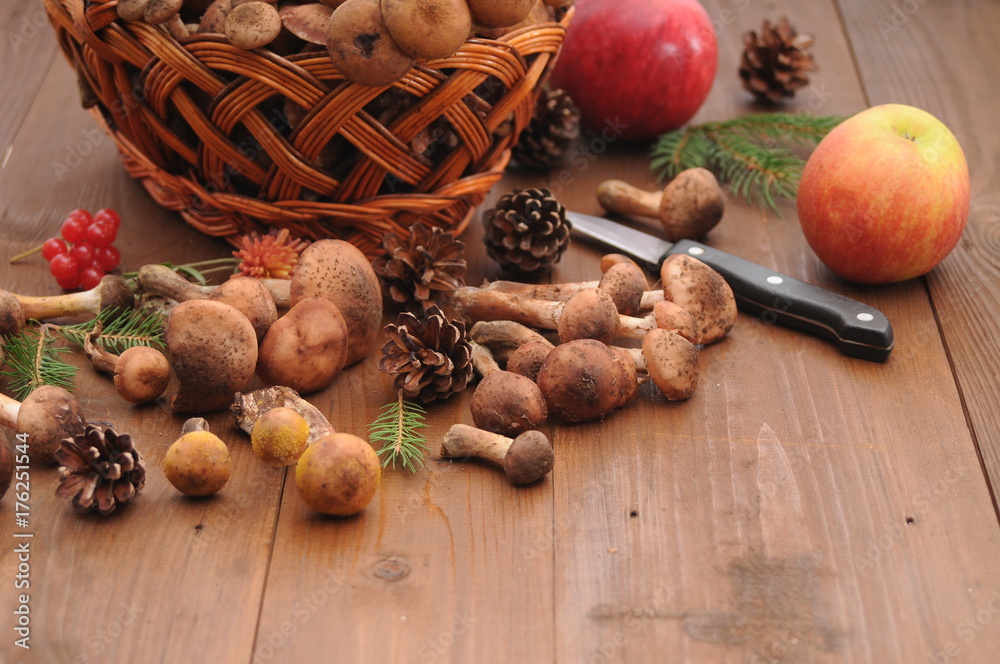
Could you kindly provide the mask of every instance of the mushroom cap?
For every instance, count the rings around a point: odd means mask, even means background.
[[[290,302],[291,306],[308,297],[323,297],[333,302],[344,318],[349,332],[349,348],[345,366],[350,366],[364,358],[375,344],[381,331],[382,307],[382,296],[380,282],[368,258],[355,246],[343,240],[324,239],[312,243],[301,254],[290,284]]]
[[[345,365],[349,347],[349,332],[345,321],[336,305],[324,298],[315,297],[299,301],[283,316],[274,323],[261,343],[259,348],[257,372],[264,384],[288,386],[301,394],[312,393],[329,386]]]
[[[681,306],[691,314],[695,322],[697,337],[694,343],[709,344],[724,338],[736,322],[737,314],[736,300],[729,285],[719,273],[698,259],[686,254],[673,254],[666,259],[661,267],[661,276],[664,298]]]
[[[725,197],[714,174],[704,168],[696,167],[687,169],[678,174],[664,189],[660,207],[660,217],[668,241],[675,241],[686,238],[698,239],[716,226],[723,217],[725,205]]]
[[[600,290],[606,291],[611,297],[618,313],[629,316],[636,316],[640,309],[642,296],[649,286],[645,273],[632,261],[612,264],[603,274],[598,286]]]
[[[579,339],[556,346],[546,357],[538,373],[537,382],[545,398],[549,412],[568,422],[585,422],[599,419],[626,403],[635,390],[621,358],[605,344],[592,339]]]
[[[305,503],[312,509],[325,514],[347,516],[357,513],[370,503],[380,483],[381,477],[381,466],[377,454],[367,442],[353,435],[344,433],[335,433],[326,436],[310,445],[300,457],[295,468],[295,481],[300,495]]]
[[[16,428],[18,432],[26,434],[29,453],[32,458],[46,462],[55,461],[55,454],[63,440],[83,433],[86,423],[83,410],[76,398],[63,388],[52,385],[44,385],[34,390],[22,403],[18,412]]]
[[[135,294],[126,281],[120,275],[108,274],[103,277],[97,286],[100,299],[100,311],[106,311],[112,309],[129,309],[135,305]]]
[[[381,86],[388,85],[402,78],[414,64],[413,58],[392,39],[383,17],[379,0],[348,0],[335,9],[328,23],[325,42],[331,60],[344,75],[353,82],[371,86]]]
[[[561,343],[577,339],[595,339],[607,344],[617,336],[620,321],[615,302],[607,291],[597,288],[583,289],[571,297],[561,309],[557,323],[558,335]]]
[[[144,20],[151,25],[158,25],[166,22],[179,13],[183,4],[183,0],[149,0],[144,9]]]
[[[283,24],[287,30],[304,41],[314,44],[323,45],[327,44],[327,35],[331,16],[333,12],[333,8],[318,2],[299,5],[289,4],[279,7],[279,14]]]
[[[132,403],[145,403],[155,400],[164,393],[170,381],[170,363],[160,350],[145,346],[136,346],[126,349],[119,357],[114,368],[115,373],[114,382],[117,391],[122,398]]]
[[[262,284],[260,280],[252,277],[240,276],[228,280],[211,293],[208,299],[225,303],[237,309],[247,317],[254,329],[258,341],[262,340],[270,327],[277,319],[277,307],[269,290]]]
[[[471,33],[472,19],[466,0],[381,0],[381,12],[389,32],[394,40],[404,52],[416,58],[432,59],[449,57],[462,45]]]
[[[674,331],[662,329],[655,329],[649,331],[644,337],[642,345],[642,354],[646,362],[646,372],[669,400],[682,400],[690,398],[696,390],[699,376],[699,354],[697,348],[689,341]]]
[[[535,382],[544,359],[553,348],[552,344],[546,341],[528,341],[511,352],[507,360],[507,370],[524,376]]]
[[[20,333],[23,327],[24,321],[24,316],[23,309],[19,300],[12,294],[4,290],[0,290],[0,336],[6,336]]]
[[[693,343],[698,339],[698,333],[693,315],[677,303],[666,300],[658,300],[653,305],[653,314],[657,328],[672,330]]]
[[[258,350],[255,331],[246,316],[230,305],[221,302],[208,300],[192,300],[177,305],[169,315],[165,335],[173,369],[180,383],[177,394],[171,399],[171,407],[176,412],[202,413],[229,407],[236,392],[244,391],[253,378],[257,362]]]
[[[466,0],[474,20],[482,25],[490,27],[508,27],[516,24],[527,18],[535,4],[535,0]]]
[[[551,471],[554,465],[554,454],[553,449],[547,438],[541,431],[531,430],[523,433],[516,437],[511,444],[505,457],[503,467],[505,473],[510,481],[515,484],[528,484],[539,480]]]
[[[249,50],[265,46],[275,40],[282,30],[282,23],[277,9],[267,2],[251,1],[233,7],[225,19],[225,33],[230,42],[236,47]]]
[[[473,420],[478,428],[511,437],[516,436],[528,430],[535,429],[543,423],[547,417],[547,407],[543,396],[538,386],[530,378],[508,371],[498,371],[485,377],[474,390],[470,403],[470,408]]]

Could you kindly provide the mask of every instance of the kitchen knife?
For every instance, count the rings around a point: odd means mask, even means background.
[[[629,254],[656,271],[668,256],[674,254],[688,254],[709,265],[724,277],[732,289],[740,308],[757,316],[766,323],[775,323],[802,330],[834,342],[846,355],[873,361],[883,361],[887,359],[894,345],[892,326],[886,316],[876,309],[831,291],[809,284],[691,240],[683,240],[673,243],[606,219],[569,211],[567,216],[574,230]]]

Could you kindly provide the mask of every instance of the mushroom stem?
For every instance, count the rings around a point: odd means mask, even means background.
[[[474,341],[470,340],[471,354],[471,360],[476,371],[482,378],[502,371],[489,348]]]
[[[597,196],[599,204],[608,211],[619,214],[658,218],[663,197],[663,191],[648,192],[638,188],[624,181],[612,179],[600,183],[597,189]]]
[[[136,281],[142,293],[150,293],[161,296],[180,302],[196,299],[205,299],[213,292],[214,288],[205,286],[200,286],[189,281],[173,270],[165,265],[154,264],[143,266],[137,273]]]
[[[96,370],[114,374],[116,365],[121,356],[111,353],[102,347],[94,343],[101,333],[101,327],[97,326],[92,332],[85,337],[84,342],[84,351],[91,361]]]
[[[510,320],[533,327],[551,330],[557,329],[558,320],[563,306],[563,302],[536,299],[515,294],[471,287],[461,287],[456,289],[453,303],[460,315],[467,321],[487,321]]]
[[[12,429],[16,429],[17,419],[22,403],[6,395],[0,393],[0,424]]]
[[[444,435],[441,451],[442,458],[455,458],[476,457],[501,466],[514,439],[471,426],[462,424],[454,424]]]
[[[303,398],[293,389],[281,386],[271,386],[249,393],[237,393],[230,409],[234,417],[235,424],[249,434],[258,418],[266,412],[276,407],[288,407],[299,413],[309,424],[309,444],[329,435],[337,432],[321,411]]]
[[[475,323],[468,332],[470,340],[487,347],[493,352],[494,357],[502,356],[529,342],[538,342],[553,347],[552,343],[539,333],[520,323],[508,320],[497,320],[493,321],[480,321]]]
[[[116,275],[106,275],[96,287],[87,291],[51,296],[31,296],[15,295],[21,305],[25,320],[45,320],[87,314],[96,315],[102,311],[114,308],[131,308],[134,304],[134,294],[124,279]]]

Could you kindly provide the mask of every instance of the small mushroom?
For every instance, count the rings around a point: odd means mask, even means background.
[[[537,381],[537,375],[545,359],[554,346],[547,341],[530,341],[521,345],[511,352],[507,359],[506,370],[526,377],[533,381]]]
[[[635,316],[640,310],[642,297],[649,285],[644,272],[635,263],[626,262],[612,265],[603,275],[598,285],[598,289],[608,293],[612,300],[618,313],[629,316]]]
[[[232,306],[220,302],[205,300],[192,300],[180,304],[171,311],[167,321],[165,336],[174,372],[180,383],[176,394],[170,400],[171,408],[177,412],[201,413],[220,409],[228,406],[237,392],[244,390],[253,378],[256,366],[258,350],[254,329],[246,317]]]
[[[178,15],[183,5],[183,0],[148,0],[144,10],[144,18],[145,22],[151,25],[158,25],[166,23],[171,19]]]
[[[279,8],[279,14],[285,28],[297,37],[309,43],[323,45],[327,44],[327,35],[333,9],[319,2],[298,5],[294,4],[287,4]]]
[[[226,17],[224,28],[226,36],[233,45],[239,48],[250,50],[268,45],[276,39],[281,32],[282,24],[278,11],[274,6],[266,2],[252,1],[233,7]]]
[[[161,351],[148,346],[136,346],[128,348],[119,355],[109,352],[96,342],[100,334],[100,329],[98,328],[84,339],[84,349],[96,370],[114,374],[114,384],[119,395],[126,401],[136,404],[147,403],[156,399],[164,393],[170,381],[170,363]]]
[[[331,60],[345,77],[354,82],[370,86],[387,86],[400,79],[410,70],[414,63],[413,57],[402,49],[392,37],[385,23],[379,0],[348,0],[334,10],[328,24],[325,43]]]
[[[475,425],[481,429],[511,437],[532,429],[536,429],[543,424],[547,417],[547,409],[545,400],[538,386],[530,379],[522,375],[500,369],[484,346],[471,342],[473,346],[473,362],[483,378],[475,388],[470,403],[470,409]]]
[[[549,412],[566,421],[573,423],[597,420],[627,403],[636,395],[636,383],[633,367],[628,366],[630,359],[626,356],[617,353],[601,342],[589,338],[567,342],[555,347],[546,357],[538,373],[537,382],[545,398]]]
[[[0,423],[25,436],[31,458],[50,463],[55,460],[54,455],[62,440],[82,434],[86,423],[82,407],[72,395],[64,389],[54,385],[44,385],[32,391],[22,403],[0,393]]]
[[[145,12],[150,0],[118,0],[116,10],[119,17],[126,22],[144,21],[145,17]]]
[[[232,465],[228,448],[224,441],[210,431],[207,421],[202,418],[191,418],[184,423],[181,437],[171,444],[164,455],[163,466],[167,480],[178,490],[186,495],[198,497],[213,495],[224,487],[231,475]]]
[[[380,483],[381,477],[381,466],[377,454],[367,442],[356,436],[344,433],[335,433],[324,437],[309,446],[302,454],[295,467],[295,481],[299,494],[308,507],[321,513],[339,516],[349,516],[359,512],[370,503]]]
[[[729,285],[719,273],[701,261],[686,254],[676,254],[668,257],[661,266],[661,280],[663,284],[663,297],[686,309],[694,319],[697,335],[692,341],[697,344],[709,344],[724,338],[735,324],[737,316],[736,300]]]
[[[608,180],[598,186],[597,197],[600,204],[608,211],[620,214],[643,216],[659,219],[665,231],[668,240],[675,241],[686,238],[697,239],[716,226],[723,216],[725,204],[724,195],[714,175],[708,170],[701,168],[691,168],[681,172],[660,192],[646,192],[620,180]]]
[[[139,270],[136,278],[139,288],[144,295],[158,295],[180,302],[201,299],[205,299],[222,302],[235,308],[245,315],[254,328],[256,338],[260,341],[277,318],[277,308],[273,296],[262,280],[242,276],[234,277],[216,287],[202,286],[191,283],[169,267],[158,265],[145,265]]]
[[[699,353],[692,343],[677,333],[669,330],[657,329],[649,332],[644,338],[642,344],[642,354],[645,360],[646,372],[669,400],[685,400],[693,395],[698,385],[699,369]]]
[[[123,278],[117,275],[107,275],[91,290],[52,296],[32,296],[14,295],[20,302],[25,320],[37,320],[41,321],[90,314],[95,315],[105,310],[130,308],[134,305],[135,295]]]
[[[512,439],[505,436],[462,424],[454,424],[444,435],[441,451],[442,458],[460,459],[471,457],[479,458],[501,467],[512,484],[530,484],[540,479],[550,472],[554,465],[554,455],[552,447],[547,438],[542,432],[535,430],[527,431]]]
[[[230,408],[236,425],[247,433],[251,435],[257,420],[266,413],[275,408],[290,408],[306,419],[309,426],[309,442],[313,443],[326,436],[337,432],[325,416],[314,406],[292,389],[284,386],[271,386],[248,393],[237,393]]]
[[[20,302],[16,296],[6,291],[0,290],[0,337],[19,334],[23,328],[25,320],[23,309]]]
[[[225,34],[225,25],[226,19],[233,8],[233,4],[232,0],[214,0],[202,16],[198,26],[198,34]]]
[[[349,349],[345,366],[351,366],[366,357],[377,341],[381,331],[382,297],[380,282],[369,260],[361,250],[346,241],[326,239],[313,242],[302,252],[290,285],[290,302],[292,306],[309,297],[323,297],[333,302],[344,318],[349,332]]]
[[[349,347],[349,335],[347,324],[335,304],[324,298],[314,297],[301,300],[271,326],[260,345],[258,356],[257,374],[265,384],[289,386],[301,394],[316,392],[329,386],[345,366]]]

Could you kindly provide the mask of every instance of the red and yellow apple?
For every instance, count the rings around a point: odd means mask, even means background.
[[[706,11],[697,0],[579,0],[551,79],[551,87],[564,89],[580,109],[582,126],[597,132],[612,126],[624,139],[637,140],[649,139],[682,126],[697,112],[711,89],[717,66],[717,43],[714,27]]]
[[[920,276],[934,268],[955,247],[966,225],[970,202],[970,183],[967,162],[956,137],[940,120],[920,109],[897,103],[872,107],[853,116],[834,128],[819,144],[804,166],[797,199],[798,214],[805,238],[818,257],[835,273],[854,282],[873,284],[893,283]]]

